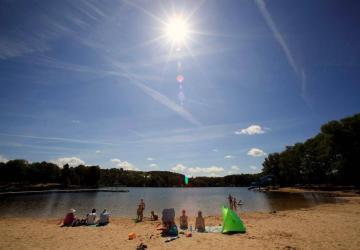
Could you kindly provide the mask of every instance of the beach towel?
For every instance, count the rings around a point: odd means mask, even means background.
[[[205,232],[212,233],[221,233],[222,231],[222,226],[206,226],[205,228]]]

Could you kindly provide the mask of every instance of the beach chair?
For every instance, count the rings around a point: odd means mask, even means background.
[[[178,236],[178,232],[177,227],[175,223],[175,210],[172,208],[168,209],[164,209],[162,212],[162,224],[167,227],[163,229],[162,236]]]

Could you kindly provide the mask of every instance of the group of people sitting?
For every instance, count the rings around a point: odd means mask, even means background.
[[[171,209],[164,209],[162,213],[162,226],[158,229],[162,231],[162,235],[170,236],[174,236],[178,235],[177,227],[175,221],[175,211],[172,207]],[[202,215],[202,211],[198,211],[198,216],[196,217],[195,226],[194,230],[198,232],[205,232],[205,220]],[[188,217],[185,210],[182,210],[182,214],[179,219],[180,225],[180,230],[186,230],[188,229],[193,230],[192,225],[189,228]],[[144,216],[145,204],[144,200],[141,199],[137,209],[137,217],[136,221],[139,222],[143,221]],[[160,217],[153,211],[151,211],[151,215],[150,220],[153,221],[157,221]]]
[[[109,222],[110,214],[105,208],[102,213],[101,212],[98,220],[97,218],[96,209],[92,209],[92,211],[86,215],[86,217],[82,219],[77,218],[75,214],[76,210],[72,208],[71,208],[63,220],[63,222],[62,226],[67,227],[73,226],[71,227],[86,225],[106,226]]]
[[[175,222],[175,213],[174,209],[165,209],[163,210],[162,221],[162,226],[160,229],[162,232],[162,236],[176,236],[178,235],[178,231],[177,226]],[[205,232],[205,220],[202,215],[202,211],[198,211],[198,216],[196,217],[195,226],[195,231],[200,232]],[[180,229],[182,230],[186,230],[190,229],[190,232],[192,232],[192,226],[191,224],[189,228],[188,217],[185,210],[182,210],[182,214],[179,219],[180,225]]]

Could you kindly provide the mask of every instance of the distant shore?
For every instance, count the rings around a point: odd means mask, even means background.
[[[147,221],[140,223],[136,223],[130,218],[115,217],[107,227],[87,227],[65,228],[58,227],[59,218],[49,219],[17,218],[0,218],[1,225],[0,230],[0,249],[75,249],[79,250],[86,249],[134,249],[141,243],[147,244],[148,249],[173,249],[177,250],[184,249],[255,249],[360,249],[360,196],[355,197],[344,197],[344,203],[323,204],[310,208],[271,213],[261,212],[246,212],[240,214],[247,228],[247,234],[224,235],[219,233],[194,233],[192,238],[187,238],[180,234],[180,238],[169,243],[165,243],[165,238],[160,237],[156,227],[160,222]],[[216,226],[222,223],[222,218],[218,216],[206,217],[206,224]],[[138,236],[133,240],[128,240],[128,232],[135,232]],[[291,190],[285,189],[278,192],[300,192],[300,190]],[[194,225],[194,218],[190,218],[190,223]]]
[[[273,189],[269,189],[265,191],[271,192],[292,193],[317,193],[326,195],[334,197],[353,197],[360,196],[360,190],[358,189],[350,189],[352,188],[344,189],[340,188],[332,190],[331,191],[322,189],[315,186],[313,187],[304,188],[302,187],[284,187]]]
[[[58,189],[53,190],[49,190],[31,191],[14,191],[4,192],[0,192],[0,197],[3,196],[22,195],[44,194],[59,193],[80,193],[99,192],[129,192],[129,190],[123,189],[111,189],[91,188],[83,189],[85,188],[81,189],[62,189],[56,190]]]

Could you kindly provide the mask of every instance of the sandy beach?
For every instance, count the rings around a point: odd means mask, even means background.
[[[134,223],[132,219],[126,218],[112,218],[111,224],[105,227],[88,227],[62,228],[57,225],[60,219],[4,218],[0,218],[0,249],[131,249],[135,249],[141,242],[147,245],[149,249],[288,249],[360,249],[360,197],[346,197],[343,202],[334,204],[323,204],[312,208],[277,212],[276,213],[254,212],[241,213],[240,215],[247,227],[247,234],[224,235],[219,233],[194,233],[190,239],[181,234],[179,239],[168,243],[164,242],[166,238],[161,238],[156,228],[158,222],[147,221],[140,223]],[[206,224],[215,226],[222,223],[222,217],[206,217]],[[128,240],[128,232],[135,232],[138,236],[133,240]],[[190,223],[194,224],[194,218],[190,218]]]

